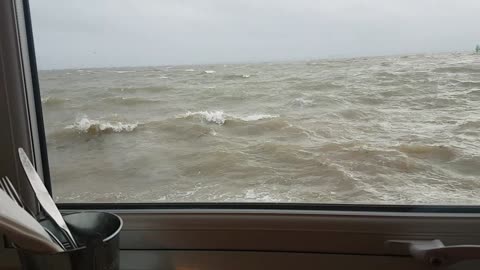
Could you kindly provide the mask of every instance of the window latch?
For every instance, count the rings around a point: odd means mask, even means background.
[[[463,261],[480,259],[480,245],[466,245],[446,246],[439,240],[390,240],[385,243],[387,248],[392,252],[399,255],[409,254],[416,259],[423,262],[436,267],[450,265]]]

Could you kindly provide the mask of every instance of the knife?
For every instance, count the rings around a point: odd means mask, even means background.
[[[30,161],[28,157],[22,148],[19,148],[18,150],[21,163],[27,176],[39,203],[45,211],[52,219],[56,224],[64,233],[68,241],[69,241],[73,248],[79,247],[75,240],[63,218],[56,205],[39,176]]]

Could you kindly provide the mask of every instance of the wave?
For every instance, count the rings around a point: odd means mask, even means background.
[[[190,72],[192,72],[196,70],[194,69],[185,69],[185,71]]]
[[[129,70],[119,70],[115,71],[115,70],[111,72],[119,74],[130,73],[134,73],[138,71],[133,70],[127,71]]]
[[[466,81],[455,79],[451,79],[447,82],[452,85],[459,86],[467,88],[476,88],[480,87],[480,81]]]
[[[241,116],[230,114],[226,114],[222,111],[204,111],[192,112],[188,111],[187,113],[177,116],[177,118],[186,118],[199,117],[203,121],[220,125],[224,125],[227,121],[231,121],[238,120],[247,122],[252,121],[256,121],[273,118],[279,117],[278,115],[262,114],[254,114],[245,116]]]
[[[462,130],[466,130],[479,131],[480,129],[480,121],[465,121],[457,127],[457,129]]]
[[[361,109],[346,109],[338,111],[335,115],[345,119],[354,120],[367,119],[372,117],[371,112],[362,111]]]
[[[424,98],[419,98],[413,101],[415,105],[416,104],[424,108],[433,109],[437,109],[446,107],[450,107],[454,106],[461,107],[465,105],[465,99],[449,97],[444,98],[436,97],[438,98],[426,97]]]
[[[279,115],[261,114],[252,114],[254,115],[242,116],[231,116],[234,118],[241,119],[239,120],[246,121],[259,121],[259,120],[275,118],[279,117]]]
[[[459,174],[465,175],[469,175],[473,176],[475,180],[478,178],[480,165],[480,155],[468,155],[470,156],[465,156],[458,159],[454,160],[451,164]],[[465,185],[468,186],[468,182],[466,182]]]
[[[164,140],[172,140],[176,142],[180,140],[184,140],[188,141],[198,139],[205,136],[216,136],[217,133],[212,125],[205,125],[200,122],[191,122],[179,123],[177,118],[166,118],[168,119],[151,121],[146,123],[142,123],[142,128],[154,130],[156,134],[160,134],[165,135]]]
[[[159,92],[172,90],[174,89],[173,87],[165,86],[152,86],[148,87],[122,87],[108,88],[108,91],[117,92],[128,92],[132,93],[139,92],[148,92],[150,93],[155,92]]]
[[[304,79],[298,78],[299,84],[298,82],[297,89],[301,89],[303,91],[318,91],[327,90],[340,89],[345,87],[342,83],[338,81],[336,82],[328,82],[308,81],[304,81]],[[282,81],[286,81],[293,80],[290,78],[288,79],[280,80]]]
[[[445,160],[453,160],[457,155],[456,151],[452,148],[447,146],[439,145],[402,145],[398,147],[399,151],[404,153],[408,155],[420,158],[427,158]]]
[[[231,75],[227,75],[223,76],[223,79],[226,80],[245,79],[249,78],[252,76],[249,74],[244,74],[240,75],[236,74],[229,74]]]
[[[480,87],[480,81],[459,81],[459,82],[462,87],[471,88],[475,88]]]
[[[480,89],[474,89],[476,90],[472,90],[467,93],[469,95],[476,95],[480,96]]]
[[[209,114],[192,113],[179,115],[174,118],[168,118],[161,120],[156,120],[140,124],[143,130],[150,130],[161,136],[166,140],[175,140],[173,141],[196,139],[207,136],[216,136],[224,139],[234,137],[248,137],[263,136],[269,134],[275,136],[275,138],[295,138],[296,140],[313,138],[317,135],[310,130],[297,126],[291,125],[286,119],[276,118],[271,115],[254,114],[246,116],[232,118],[221,112],[209,112]]]
[[[138,123],[111,122],[102,120],[91,120],[85,117],[71,125],[65,127],[65,129],[74,130],[80,133],[84,133],[92,135],[99,135],[109,133],[133,132],[138,126]]]
[[[94,70],[90,70],[78,69],[79,70],[75,70],[78,74],[82,76],[91,74],[95,74],[96,72]]]
[[[305,106],[311,106],[313,104],[313,100],[310,100],[302,98],[296,98],[290,103],[294,106],[304,107]]]
[[[433,69],[433,72],[442,73],[480,73],[480,68],[471,66],[472,67],[466,66],[462,66],[464,67],[447,67],[437,68]]]
[[[204,73],[207,74],[213,74],[217,72],[213,70],[212,70],[205,70]]]
[[[214,123],[219,125],[223,125],[224,124],[226,120],[223,111],[206,111],[192,112],[188,111],[188,112],[178,117],[181,118],[188,118],[194,116],[199,116],[205,121],[210,123]]]
[[[62,104],[71,100],[67,98],[53,97],[48,96],[41,99],[42,104],[49,105],[55,105]]]
[[[385,99],[383,98],[372,96],[360,96],[362,97],[358,97],[357,99],[360,103],[368,105],[378,105],[383,104],[385,103]]]
[[[383,72],[379,72],[375,73],[375,76],[379,77],[381,79],[392,79],[397,78],[397,74],[391,72],[385,71],[381,71]]]
[[[160,101],[161,100],[156,99],[152,99],[139,97],[125,97],[115,96],[117,97],[113,97],[105,98],[104,101],[115,104],[130,105],[142,104],[149,103],[156,103]]]

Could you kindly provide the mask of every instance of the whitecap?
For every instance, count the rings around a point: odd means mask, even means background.
[[[292,102],[293,105],[298,106],[308,106],[313,104],[313,100],[310,100],[302,98],[295,98]]]
[[[108,102],[115,103],[119,104],[118,103],[122,104],[131,105],[147,103],[153,103],[161,101],[161,100],[153,98],[135,97],[127,97],[119,96],[115,96],[113,97],[104,98],[103,100]]]
[[[100,120],[91,120],[86,117],[83,117],[72,125],[65,127],[67,129],[73,129],[77,131],[82,133],[95,134],[99,134],[113,132],[117,133],[122,132],[131,132],[137,128],[138,123],[111,122]]]
[[[205,111],[191,112],[189,111],[185,114],[179,117],[184,118],[194,116],[200,116],[204,121],[217,124],[219,125],[223,125],[226,121],[225,116],[223,111]]]
[[[192,112],[188,111],[187,113],[177,116],[180,118],[185,118],[193,116],[200,116],[202,120],[210,123],[214,123],[219,125],[223,125],[228,119],[232,120],[251,121],[258,121],[263,119],[267,119],[279,117],[279,115],[261,114],[255,114],[243,116],[240,116],[232,114],[227,114],[222,111],[202,111]]]
[[[213,70],[212,70],[205,70],[204,73],[209,74],[213,74],[217,72]]]
[[[248,189],[243,192],[243,196],[242,201],[262,202],[272,202],[285,201],[285,199],[275,198],[270,192],[266,191],[260,191],[253,189]]]
[[[113,71],[113,72],[118,74],[131,73],[135,73],[136,71],[121,70],[116,70],[118,71]]]
[[[67,98],[54,97],[48,96],[46,97],[42,97],[41,100],[42,104],[60,104],[71,100]]]
[[[279,115],[261,114],[255,114],[246,116],[233,117],[245,121],[256,121],[264,119],[269,119],[279,117]]]

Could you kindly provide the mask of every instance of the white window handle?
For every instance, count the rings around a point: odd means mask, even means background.
[[[480,259],[480,245],[466,245],[446,246],[439,240],[390,240],[385,243],[388,249],[398,254],[409,254],[416,259],[433,266],[440,266],[451,265],[461,261]]]

